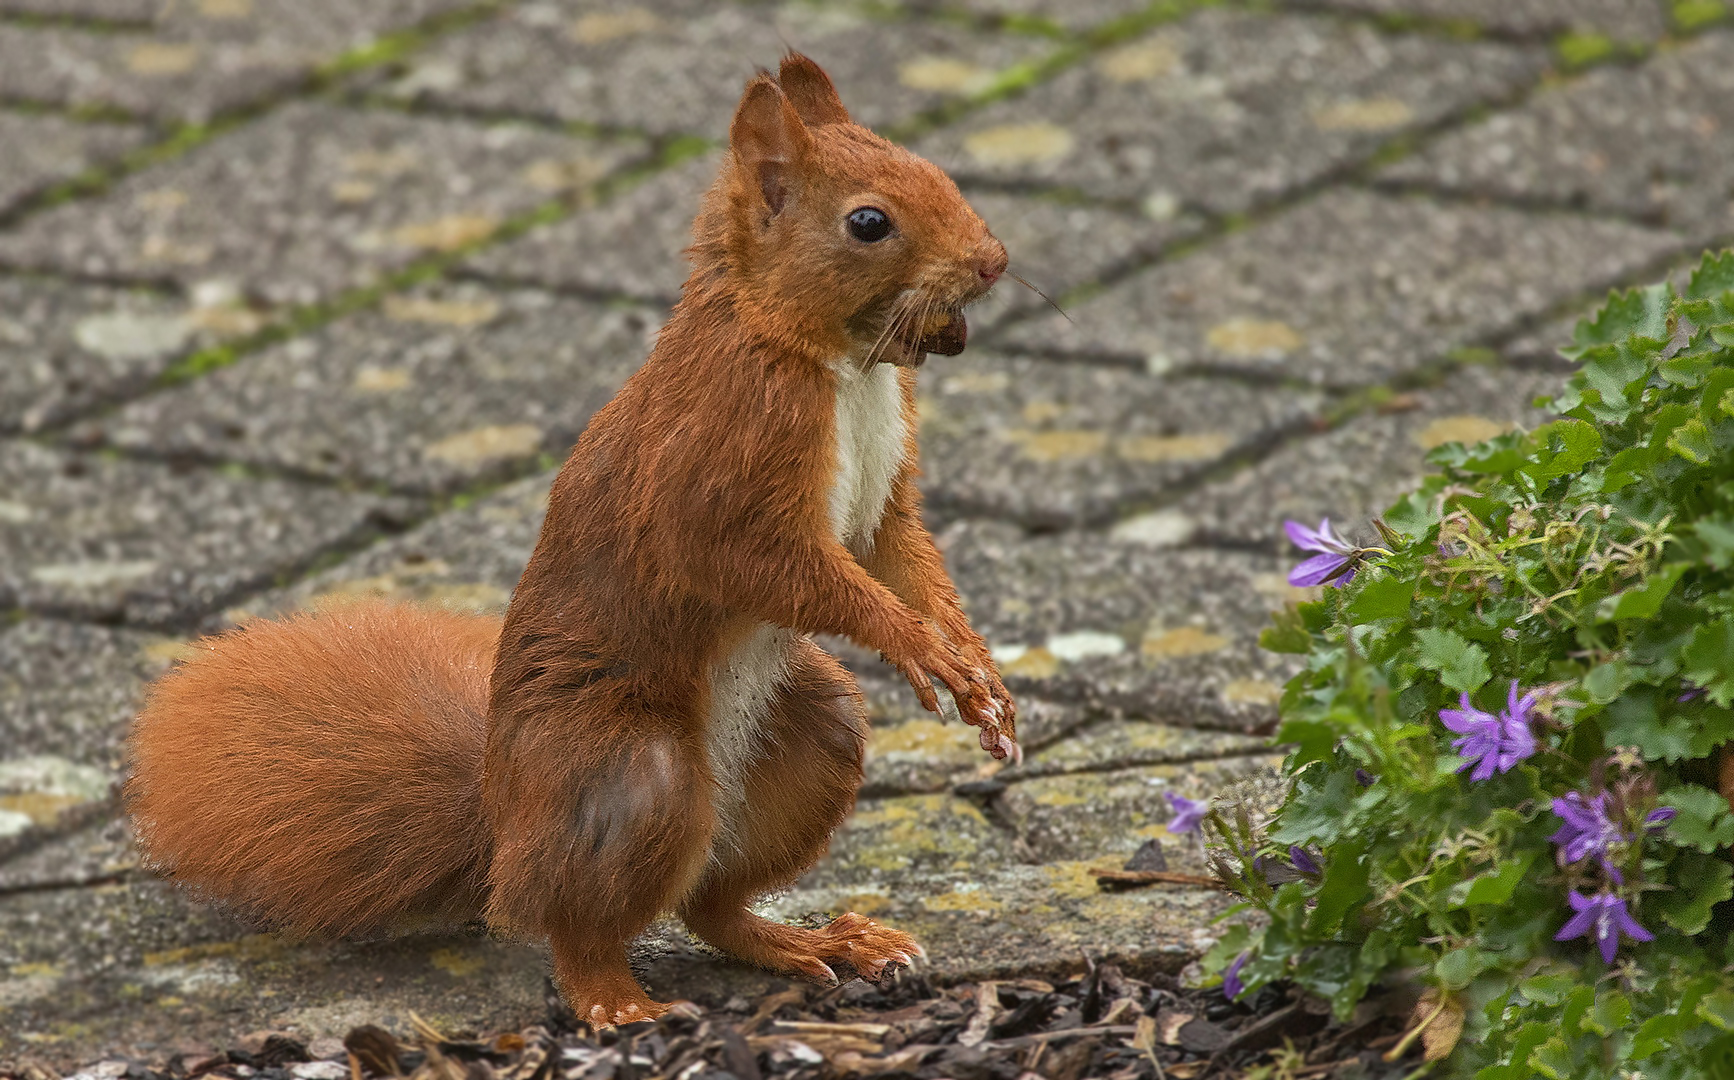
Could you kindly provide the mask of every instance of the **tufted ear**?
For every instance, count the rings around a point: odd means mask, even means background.
[[[730,147],[745,175],[755,179],[770,217],[780,213],[784,207],[796,170],[802,165],[812,141],[795,109],[774,78],[767,73],[762,73],[747,85],[730,126]]]
[[[790,50],[781,61],[778,82],[800,117],[808,125],[818,125],[850,122],[849,114],[842,103],[832,82],[821,67],[805,55]]]

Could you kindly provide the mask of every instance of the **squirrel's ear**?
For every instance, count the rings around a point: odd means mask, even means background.
[[[850,122],[850,117],[829,77],[819,65],[805,55],[790,50],[781,61],[778,83],[805,124],[816,125]]]
[[[811,140],[796,110],[773,77],[764,72],[748,84],[731,123],[730,134],[731,149],[744,174],[756,181],[766,206],[772,216],[779,214],[785,205],[793,176],[806,154]]]

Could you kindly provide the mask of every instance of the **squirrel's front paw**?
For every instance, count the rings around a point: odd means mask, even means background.
[[[854,912],[846,912],[818,931],[820,953],[826,958],[847,963],[863,978],[869,981],[879,981],[895,966],[910,966],[916,957],[925,957],[925,952],[911,935],[882,925]]]

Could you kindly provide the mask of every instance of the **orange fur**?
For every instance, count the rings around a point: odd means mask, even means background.
[[[865,744],[865,715],[852,677],[803,635],[836,632],[883,653],[934,709],[937,678],[996,757],[1014,751],[1015,711],[919,517],[913,369],[929,351],[963,347],[963,309],[1005,271],[1005,251],[938,168],[853,124],[818,65],[791,53],[778,74],[749,82],[731,128],[731,152],[695,223],[692,277],[648,361],[592,420],[554,484],[543,532],[503,621],[484,702],[477,655],[492,627],[390,606],[251,626],[216,641],[161,683],[136,728],[130,797],[147,849],[168,871],[206,891],[307,929],[356,930],[423,908],[451,916],[480,908],[492,924],[550,940],[557,984],[579,1015],[601,1025],[660,1015],[627,969],[624,946],[662,911],[679,911],[700,936],[755,963],[824,977],[839,960],[872,977],[918,949],[910,938],[852,914],[817,932],[757,918],[747,905],[811,867],[854,802]],[[847,216],[863,205],[887,212],[895,230],[869,242],[847,231]],[[461,870],[443,903],[408,872],[419,859]],[[400,796],[403,785],[456,792],[443,807]],[[859,536],[842,525],[854,498],[874,516]]]
[[[301,932],[340,934],[385,930],[412,918],[464,921],[480,915],[490,839],[481,814],[479,764],[485,739],[487,678],[500,621],[399,605],[371,604],[263,622],[196,643],[196,655],[155,682],[134,728],[125,796],[140,843],[166,873],[207,895]]]

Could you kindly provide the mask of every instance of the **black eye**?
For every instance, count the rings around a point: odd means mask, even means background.
[[[885,238],[890,234],[892,227],[889,217],[881,210],[871,207],[860,207],[851,212],[846,219],[850,233],[855,239],[869,243],[876,242]]]

